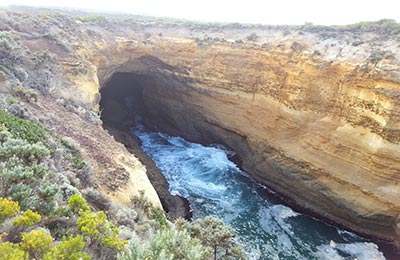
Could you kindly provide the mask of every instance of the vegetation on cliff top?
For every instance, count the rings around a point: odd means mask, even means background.
[[[84,259],[115,259],[128,260],[139,259],[173,259],[208,260],[213,254],[215,259],[244,259],[243,249],[237,242],[232,228],[224,225],[222,221],[212,218],[208,218],[190,223],[180,219],[174,224],[168,222],[161,210],[152,206],[143,193],[132,198],[132,209],[117,207],[117,213],[92,210],[95,208],[110,209],[110,202],[101,194],[92,188],[81,189],[85,187],[78,181],[70,182],[63,171],[63,165],[78,173],[83,170],[85,164],[78,152],[74,150],[42,125],[13,116],[0,109],[0,254],[0,260],[25,259],[42,259],[46,260],[65,259],[73,260]],[[129,225],[127,238],[133,237],[126,249],[127,239],[121,239],[120,229],[109,220],[109,216],[125,229]],[[142,232],[140,222],[150,224]],[[92,204],[88,204],[81,194],[85,195]]]
[[[79,170],[73,165],[71,154],[76,152],[63,145],[59,139],[42,126],[10,115],[0,109],[0,217],[1,257],[15,256],[19,259],[89,259],[90,255],[94,256],[103,255],[115,256],[117,252],[124,249],[124,242],[117,238],[119,231],[108,219],[104,212],[100,211],[96,212],[91,210],[79,193],[78,186],[74,187],[63,173],[62,164],[66,165],[72,170]],[[67,157],[60,156],[61,153]]]
[[[14,259],[46,259],[44,260],[67,259],[75,260],[82,259],[91,259],[92,256],[96,257],[100,254],[108,258],[112,258],[116,253],[124,249],[125,241],[121,241],[118,237],[119,230],[112,223],[108,221],[105,213],[101,211],[97,212],[92,211],[80,195],[74,194],[68,200],[68,205],[60,208],[50,216],[44,217],[37,213],[30,210],[20,211],[19,203],[6,198],[0,198],[0,218],[3,222],[0,222],[1,241],[0,242],[0,259],[11,259],[8,257],[18,257]],[[99,252],[95,253],[91,252],[95,247]]]

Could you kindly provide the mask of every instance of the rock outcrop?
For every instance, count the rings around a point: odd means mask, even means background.
[[[110,99],[102,112],[117,123],[126,122],[130,115],[121,113],[113,114],[106,110],[113,106],[112,111],[126,111],[132,108],[125,102],[133,95],[140,95],[141,111],[147,125],[203,143],[221,142],[239,154],[244,169],[260,182],[277,191],[298,205],[334,222],[360,233],[392,241],[399,241],[400,227],[400,176],[400,57],[398,31],[389,35],[384,27],[371,28],[246,27],[235,25],[199,25],[152,21],[104,20],[86,23],[79,22],[77,17],[71,16],[69,28],[76,28],[73,34],[64,27],[59,28],[74,45],[74,51],[69,58],[57,56],[59,60],[79,61],[85,73],[76,73],[68,62],[64,67],[71,84],[68,90],[76,94],[70,98],[98,110],[100,88],[111,88],[107,84],[115,73],[129,73],[135,80],[131,92],[128,87],[118,98]],[[37,39],[24,37],[26,44]],[[63,95],[55,89],[52,96]],[[259,37],[246,37],[252,33]]]

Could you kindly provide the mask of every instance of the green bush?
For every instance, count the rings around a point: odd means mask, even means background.
[[[243,248],[236,239],[236,234],[233,229],[229,226],[225,225],[223,221],[217,218],[213,217],[208,217],[196,220],[192,224],[182,219],[178,219],[175,224],[178,230],[187,230],[191,237],[199,239],[204,245],[209,247],[213,249],[214,259],[222,259],[241,260],[246,259]]]
[[[28,258],[27,254],[20,248],[20,245],[8,242],[4,242],[0,240],[0,252],[1,252],[0,256],[0,260],[27,260]]]
[[[47,50],[39,52],[38,51],[33,53],[31,58],[34,63],[38,66],[39,66],[48,62],[51,62],[53,58]]]
[[[0,225],[6,219],[12,217],[17,214],[20,210],[20,208],[17,202],[12,201],[11,199],[5,198],[0,198]]]
[[[81,196],[77,195],[73,195],[68,199],[69,204],[65,209],[71,213],[67,217],[57,212],[52,216],[41,222],[41,215],[30,210],[23,212],[19,212],[19,204],[9,199],[0,198],[0,207],[4,212],[0,211],[0,216],[3,220],[10,219],[13,226],[7,229],[0,225],[0,260],[42,259],[45,260],[87,260],[93,257],[86,252],[91,252],[94,258],[100,255],[106,259],[115,259],[117,252],[125,250],[126,241],[121,241],[118,237],[119,230],[110,222],[102,211],[96,212],[91,211],[89,207]],[[52,218],[58,220],[70,221],[70,223],[62,229],[56,232],[61,233],[62,241],[55,241],[55,236],[43,229],[37,229],[43,227],[49,227],[49,222],[47,221]],[[72,233],[77,235],[67,235]],[[92,247],[88,250],[87,246]],[[27,230],[31,232],[22,232]],[[14,241],[22,241],[17,243]]]
[[[145,241],[139,241],[135,236],[131,241],[128,247],[128,252],[119,254],[118,256],[118,260],[144,260],[142,259],[151,260],[184,260],[188,259],[193,260],[208,260],[211,255],[211,248],[203,246],[199,240],[191,238],[187,232],[173,229],[165,229],[167,230],[162,230],[150,235],[149,239]]]
[[[78,169],[82,169],[86,164],[84,160],[83,161],[80,157],[76,156],[73,156],[72,159],[72,161]]]
[[[43,230],[32,230],[31,232],[27,233],[22,233],[22,240],[20,244],[21,248],[26,252],[28,253],[30,258],[33,259],[41,259],[44,254],[49,251],[52,245],[53,239],[50,235]]]
[[[114,225],[114,224],[107,220],[107,217],[103,211],[95,212],[91,211],[85,200],[79,195],[75,194],[68,199],[68,204],[71,209],[79,214],[79,218],[77,220],[77,225],[79,233],[91,244],[95,243],[99,243],[112,249],[119,250],[123,250],[127,242],[122,241],[118,238],[119,230]]]
[[[132,204],[134,207],[143,209],[148,214],[153,206],[151,202],[149,200],[144,194],[144,192],[143,190],[139,190],[139,195],[134,195],[130,197],[130,200]]]
[[[167,220],[162,209],[158,208],[152,207],[150,211],[150,218],[155,220],[157,224],[157,228],[161,229],[165,229],[168,227]]]
[[[8,130],[14,138],[22,139],[22,140],[26,141],[31,144],[40,143],[44,145],[51,150],[52,150],[47,143],[47,141],[51,136],[51,132],[42,126],[38,124],[7,114],[4,110],[0,110],[0,125],[4,125]]]
[[[41,221],[41,215],[37,213],[30,210],[27,210],[19,217],[14,220],[13,225],[17,227],[26,227],[31,226]]]
[[[41,144],[30,144],[25,141],[21,139],[16,139],[11,137],[10,134],[7,138],[6,133],[3,133],[3,141],[0,148],[0,155],[1,161],[10,161],[10,164],[20,164],[25,163],[28,165],[35,166],[34,163],[39,162],[46,158],[50,153],[46,147]]]
[[[93,15],[91,16],[82,16],[78,18],[81,22],[86,23],[95,23],[102,22],[106,21],[106,18],[103,16],[99,16]]]
[[[57,245],[53,247],[44,255],[43,260],[87,260],[91,259],[91,256],[83,252],[83,251],[86,246],[86,244],[81,236],[70,236],[68,239],[64,238],[62,242]]]
[[[91,258],[89,251],[94,258],[115,259],[117,252],[124,250],[126,243],[118,238],[119,230],[107,218],[103,211],[98,212],[92,211],[83,198],[78,195],[71,196],[68,201],[68,206],[63,206],[62,196],[58,186],[63,184],[65,178],[60,178],[61,173],[54,174],[49,171],[50,163],[61,165],[57,169],[62,169],[65,165],[76,170],[87,167],[77,151],[63,144],[49,131],[41,125],[7,114],[4,110],[0,110],[0,195],[7,198],[0,198],[0,223],[6,221],[12,225],[0,226],[0,247],[6,251],[0,253],[0,260],[5,255],[9,259],[41,259],[50,260],[67,259],[74,260]],[[107,199],[97,192],[89,192],[90,198],[96,202],[109,207]],[[51,235],[44,231],[37,230],[37,228],[50,228]],[[63,237],[69,237],[61,241],[54,242],[54,238],[59,239]],[[59,151],[59,156],[51,151]],[[45,221],[41,221],[42,216],[46,216]],[[22,240],[20,243],[10,243]],[[27,233],[21,231],[32,231]]]
[[[20,58],[17,50],[20,46],[19,45],[15,40],[15,36],[12,32],[1,31],[0,34],[0,58],[1,64],[3,64],[9,66],[13,64],[18,62]]]
[[[76,213],[77,213],[81,210],[87,211],[91,209],[89,207],[86,203],[85,199],[78,194],[75,194],[68,198],[68,205],[71,209],[73,211]]]
[[[380,31],[388,33],[398,33],[400,30],[400,23],[397,23],[395,20],[391,19],[380,19],[382,20],[374,21],[368,21],[347,25],[338,28],[353,29],[359,29],[369,31]]]
[[[45,215],[51,214],[56,207],[55,197],[58,192],[57,184],[53,184],[53,175],[49,173],[47,164],[45,160],[51,152],[42,144],[31,144],[24,140],[14,138],[8,131],[1,131],[0,136],[0,190],[2,190],[2,196],[7,197],[11,197],[14,201],[18,201],[23,210],[31,209]]]

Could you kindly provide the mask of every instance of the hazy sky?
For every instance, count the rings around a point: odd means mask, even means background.
[[[347,24],[362,21],[378,20],[384,18],[391,18],[400,21],[400,14],[399,10],[400,2],[397,0],[333,0],[326,1],[322,0],[198,0],[194,1],[190,0],[111,0],[107,1],[101,0],[0,0],[0,5],[8,5],[12,4],[17,5],[72,7],[80,9],[90,9],[102,11],[108,11],[180,18],[201,21],[237,22],[248,23],[281,24],[302,24],[306,22],[329,25],[334,24]]]

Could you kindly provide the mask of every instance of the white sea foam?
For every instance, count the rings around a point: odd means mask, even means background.
[[[347,236],[353,238],[359,238],[359,236],[353,233],[346,230],[338,229],[337,231],[339,235],[343,236]]]
[[[359,260],[385,260],[385,258],[383,254],[379,250],[377,245],[373,243],[367,242],[356,242],[358,243],[341,244],[337,244],[336,247],[338,250],[349,254],[355,257]]]
[[[325,245],[318,247],[318,251],[316,255],[322,260],[367,260],[385,260],[384,255],[379,250],[377,245],[373,243],[367,242],[343,243],[336,243],[331,241],[329,245]]]
[[[345,260],[338,252],[337,250],[329,245],[322,245],[324,246],[319,246],[318,249],[317,253],[315,255],[318,259],[323,260]]]
[[[284,219],[299,216],[300,214],[296,212],[294,212],[291,208],[281,205],[276,205],[273,207],[277,207],[280,212],[279,213],[279,217],[282,219]]]

